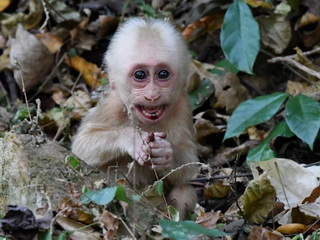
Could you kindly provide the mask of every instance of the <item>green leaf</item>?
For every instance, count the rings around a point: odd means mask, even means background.
[[[147,15],[152,17],[156,17],[156,13],[155,9],[152,8],[152,5],[151,7],[148,3],[147,5],[144,1],[137,1],[136,4],[140,7],[142,11],[146,13]]]
[[[155,186],[156,191],[159,196],[161,196],[163,193],[163,181],[158,181]]]
[[[297,135],[297,136],[308,144],[311,150],[313,150],[313,145],[320,128],[320,115],[319,104],[313,99],[304,95],[299,94],[289,100],[286,105],[286,112],[285,117],[288,125],[291,131]]]
[[[256,21],[252,15],[251,11],[247,4],[240,0],[236,0],[228,9],[224,17],[224,19],[220,34],[221,46],[225,56],[232,64],[240,70],[252,74],[253,72],[253,66],[257,55],[260,49],[260,34],[259,27]]]
[[[105,205],[109,203],[114,199],[123,201],[128,202],[130,202],[129,201],[126,196],[124,188],[121,186],[115,186],[117,187],[106,188],[98,191],[90,190],[82,194],[81,198],[81,202],[85,204],[89,203],[91,201],[95,202],[97,204],[101,205]]]
[[[58,240],[66,240],[67,238],[67,234],[65,233],[61,233],[58,238]]]
[[[277,124],[265,139],[256,147],[251,149],[248,154],[246,159],[248,164],[251,162],[256,161],[263,161],[271,159],[276,157],[276,153],[270,148],[269,144],[271,140],[279,136],[287,137],[291,137],[295,135],[294,134],[289,128],[286,122],[287,121],[282,121]]]
[[[163,229],[162,233],[163,237],[172,239],[173,240],[191,240],[195,237],[201,234],[216,237],[220,237],[226,235],[228,235],[224,232],[216,229],[208,229],[203,227],[195,222],[191,221],[183,221],[177,222],[169,220],[160,220],[160,225]]]
[[[257,161],[262,161],[271,159],[276,157],[276,153],[271,149],[268,143],[261,143],[260,145],[250,150],[248,153],[246,160],[249,165],[250,162]]]
[[[236,74],[234,75],[238,74],[239,70],[228,61],[228,59],[224,58],[224,59],[220,61],[215,64],[216,67],[221,67],[228,71],[229,71],[234,74]]]
[[[202,106],[205,101],[212,95],[215,89],[213,83],[210,81],[206,79],[204,79],[203,81],[202,79],[200,86],[189,94],[190,99],[192,107],[192,110],[194,110]]]
[[[73,168],[79,170],[80,166],[80,162],[78,158],[74,156],[70,155],[66,156],[66,162]]]
[[[169,205],[168,208],[169,212],[171,216],[172,220],[176,222],[179,221],[180,217],[180,214],[178,210],[177,212],[177,208],[176,210],[173,206]]]
[[[289,95],[288,93],[274,93],[269,95],[257,97],[258,98],[248,100],[240,104],[235,110],[229,120],[227,126],[227,130],[223,140],[236,136],[240,135],[247,127],[252,126],[264,122],[268,120],[277,112],[281,105],[284,101]]]
[[[50,229],[43,231],[39,231],[37,235],[37,239],[40,240],[52,240],[52,236],[50,230]]]

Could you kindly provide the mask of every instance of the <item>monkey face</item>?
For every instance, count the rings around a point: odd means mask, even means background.
[[[139,64],[135,65],[131,68],[128,80],[132,90],[131,93],[132,98],[130,102],[133,104],[134,112],[140,121],[146,124],[155,124],[161,121],[166,115],[170,108],[172,101],[172,85],[176,79],[176,75],[174,70],[164,63],[163,63],[153,65],[149,64]]]

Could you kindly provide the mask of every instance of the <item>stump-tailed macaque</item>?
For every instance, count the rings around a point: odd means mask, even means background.
[[[193,210],[197,198],[195,191],[187,182],[197,174],[197,166],[191,164],[185,167],[180,166],[197,161],[197,156],[192,119],[192,114],[189,103],[186,86],[186,79],[190,62],[190,57],[183,39],[171,24],[162,20],[145,20],[137,18],[132,18],[122,25],[115,34],[104,57],[110,84],[106,95],[96,107],[90,110],[85,117],[73,142],[72,151],[78,156],[89,164],[100,168],[114,178],[121,177],[121,173],[125,173],[127,179],[136,185],[138,189],[144,189],[176,168],[181,168],[168,176],[164,181],[164,188],[167,200],[171,204],[178,209],[183,218],[187,210]],[[130,171],[128,165],[133,162],[134,164]]]

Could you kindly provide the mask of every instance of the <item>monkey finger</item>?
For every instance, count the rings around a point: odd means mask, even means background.
[[[159,157],[152,157],[151,160],[154,165],[165,165],[169,164],[170,165],[172,161],[172,157],[170,156],[163,156]]]
[[[162,149],[164,148],[159,148],[157,149],[152,149],[150,156],[153,158],[161,157],[165,157],[171,159],[169,158],[173,158],[173,153],[172,149],[166,149],[168,148]]]
[[[165,170],[171,167],[171,161],[169,161],[165,158],[154,158],[153,157],[152,162],[151,168],[152,167],[157,170]]]
[[[153,141],[154,141],[155,136],[153,132],[149,132],[146,138],[146,142],[149,143]]]
[[[146,161],[142,161],[144,160],[140,157],[139,157],[135,160],[137,161],[139,165],[143,166],[145,162]]]
[[[157,139],[153,142],[150,142],[149,145],[150,148],[153,149],[171,149],[171,144],[167,141],[163,139]]]
[[[141,146],[142,152],[146,155],[150,155],[151,153],[151,147],[148,145],[143,145]]]
[[[163,132],[155,132],[154,135],[156,137],[162,138],[163,139],[167,137],[167,134]]]

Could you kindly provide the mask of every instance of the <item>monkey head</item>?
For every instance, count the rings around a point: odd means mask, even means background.
[[[111,87],[115,89],[124,105],[134,118],[145,124],[155,124],[164,120],[168,114],[172,110],[182,94],[186,92],[186,79],[190,62],[190,57],[183,39],[173,26],[167,22],[162,20],[145,20],[138,18],[132,18],[121,26],[112,39],[105,57],[105,61]]]

